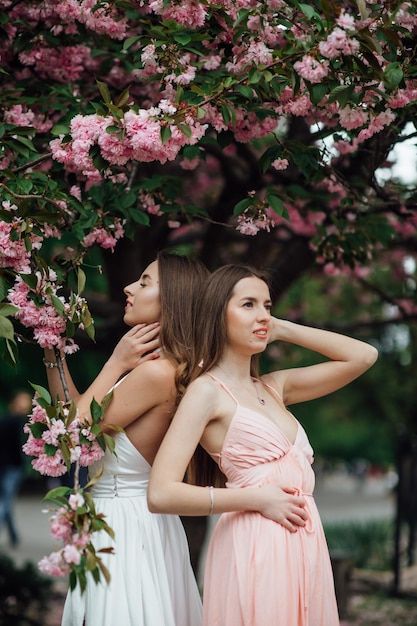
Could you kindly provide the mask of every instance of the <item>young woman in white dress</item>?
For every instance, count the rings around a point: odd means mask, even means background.
[[[85,592],[81,594],[78,587],[67,595],[62,622],[63,626],[201,626],[201,599],[190,563],[188,545],[181,521],[177,516],[154,515],[149,512],[146,500],[147,486],[152,463],[172,418],[177,403],[177,389],[186,373],[196,306],[209,272],[203,266],[184,256],[161,252],[145,270],[138,281],[127,286],[124,290],[127,299],[123,321],[133,328],[124,335],[92,385],[81,395],[76,388],[65,361],[64,365],[70,396],[74,400],[81,415],[88,415],[92,397],[99,403],[112,387],[113,396],[103,422],[123,427],[123,432],[108,431],[115,439],[115,455],[106,450],[105,456],[90,468],[90,477],[102,468],[103,473],[92,489],[97,512],[104,513],[106,521],[115,533],[114,554],[104,554],[102,558],[111,575],[110,584],[103,581],[97,584],[90,576]],[[64,396],[53,350],[45,350],[45,358],[49,385],[52,396]],[[110,546],[111,538],[102,531],[93,538],[96,550]]]

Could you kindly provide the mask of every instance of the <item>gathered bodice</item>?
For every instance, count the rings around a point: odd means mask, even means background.
[[[291,484],[302,492],[312,494],[314,487],[314,474],[311,468],[313,460],[313,451],[303,427],[297,421],[297,433],[293,445],[279,427],[268,418],[260,413],[238,404],[233,418],[225,438],[219,460],[219,464],[228,481],[226,486],[237,487],[245,485],[257,486],[271,482],[281,485],[291,476]]]
[[[311,467],[314,459],[314,453],[302,425],[296,419],[297,431],[294,443],[291,443],[280,427],[262,413],[241,405],[236,398],[222,382],[210,374],[212,378],[218,382],[236,403],[236,408],[224,440],[221,452],[217,455],[220,468],[227,478],[227,487],[258,486],[270,483],[291,486],[305,494],[312,494],[314,487],[314,473]],[[269,389],[279,398],[278,392],[268,385]]]
[[[93,485],[91,492],[94,498],[130,497],[141,496],[146,497],[146,493],[151,469],[151,466],[135,447],[124,432],[119,432],[114,436],[115,444],[115,452],[113,453],[107,448],[104,455],[101,459],[90,466],[89,473],[90,478],[94,477],[100,470],[102,473],[97,482]]]

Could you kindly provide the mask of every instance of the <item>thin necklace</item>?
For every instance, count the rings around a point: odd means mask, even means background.
[[[219,364],[217,364],[217,367],[222,371],[224,375],[232,381],[235,385],[240,386],[245,389],[246,389],[246,387],[240,383],[236,381],[229,375],[225,372]],[[256,394],[258,400],[261,405],[265,405],[265,399],[259,396],[256,384],[252,377],[251,376],[251,380],[254,386]]]

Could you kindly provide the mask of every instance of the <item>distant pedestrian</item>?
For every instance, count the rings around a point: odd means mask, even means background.
[[[13,510],[14,501],[17,497],[24,474],[24,455],[22,451],[22,446],[24,439],[23,427],[32,406],[32,396],[28,391],[18,390],[13,395],[8,406],[8,412],[0,420],[0,532],[3,524],[6,524],[12,546],[16,547],[19,542],[19,538],[14,519]]]

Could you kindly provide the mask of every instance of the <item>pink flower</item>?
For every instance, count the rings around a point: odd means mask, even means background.
[[[194,0],[182,0],[182,2],[177,4],[171,3],[167,4],[162,1],[164,0],[154,0],[149,3],[150,8],[156,13],[160,15],[165,20],[173,20],[182,25],[192,28],[199,28],[204,25],[207,13],[207,10],[203,4]]]
[[[59,420],[52,420],[49,426],[49,429],[42,434],[42,438],[44,442],[53,445],[58,446],[59,442],[59,437],[66,433],[66,428],[62,420],[58,419]]]
[[[91,541],[92,536],[91,533],[89,533],[84,531],[80,534],[76,533],[72,536],[72,542],[74,546],[81,550],[85,548]]]
[[[88,466],[101,458],[104,454],[104,452],[100,445],[95,441],[91,443],[93,444],[87,445],[85,444],[81,445],[81,451],[80,455],[79,460],[81,466]]]
[[[80,507],[81,507],[85,504],[85,500],[83,496],[79,493],[74,493],[76,494],[71,494],[69,497],[69,504],[72,509],[75,510]]]
[[[20,230],[20,219],[15,219],[11,223],[0,221],[0,268],[6,268],[15,272],[26,273],[31,273],[30,263],[31,253],[27,251],[24,238],[20,237],[17,239],[12,238],[12,235]],[[41,244],[41,238],[32,233],[28,238],[33,248],[39,248]]]
[[[339,118],[341,126],[347,130],[351,130],[357,128],[366,124],[368,119],[368,113],[364,110],[360,108],[356,108],[352,109],[348,104],[345,107],[339,110]]]
[[[66,544],[62,551],[63,559],[66,563],[71,564],[78,565],[81,560],[81,554],[77,547],[71,544]]]
[[[42,439],[38,439],[34,438],[30,433],[28,439],[22,447],[22,451],[29,456],[34,456],[38,457],[40,454],[44,453],[44,442]]]
[[[53,456],[49,457],[45,454],[40,454],[38,458],[32,460],[32,466],[35,470],[44,475],[55,477],[61,476],[67,473],[67,468],[63,459],[61,451],[58,448],[56,452]]]
[[[289,163],[287,159],[278,158],[274,160],[271,165],[274,169],[279,170],[284,170],[288,168]]]
[[[41,572],[47,575],[52,576],[66,576],[70,572],[68,565],[64,561],[62,557],[62,550],[55,552],[51,553],[48,557],[44,557],[39,561],[38,566]]]
[[[355,19],[352,15],[346,14],[343,9],[341,13],[339,16],[336,20],[337,25],[344,29],[349,30],[353,30],[355,26]]]
[[[256,235],[259,231],[259,227],[255,224],[251,218],[246,218],[243,214],[238,217],[238,223],[236,228],[241,234],[246,235],[252,236]]]
[[[72,528],[71,524],[68,518],[68,513],[66,508],[62,507],[57,511],[55,515],[51,517],[50,522],[50,527],[51,533],[54,539],[58,541],[61,540],[68,542],[71,540],[71,536]]]
[[[312,83],[319,83],[324,78],[328,75],[329,67],[329,63],[327,60],[320,62],[316,59],[309,55],[305,55],[302,60],[294,63],[294,68],[297,73],[303,78],[308,81]]]
[[[346,31],[341,28],[336,27],[330,34],[325,41],[321,41],[319,44],[319,50],[322,55],[328,58],[335,58],[341,55],[356,55],[360,47],[359,41],[355,39],[348,37]]]

